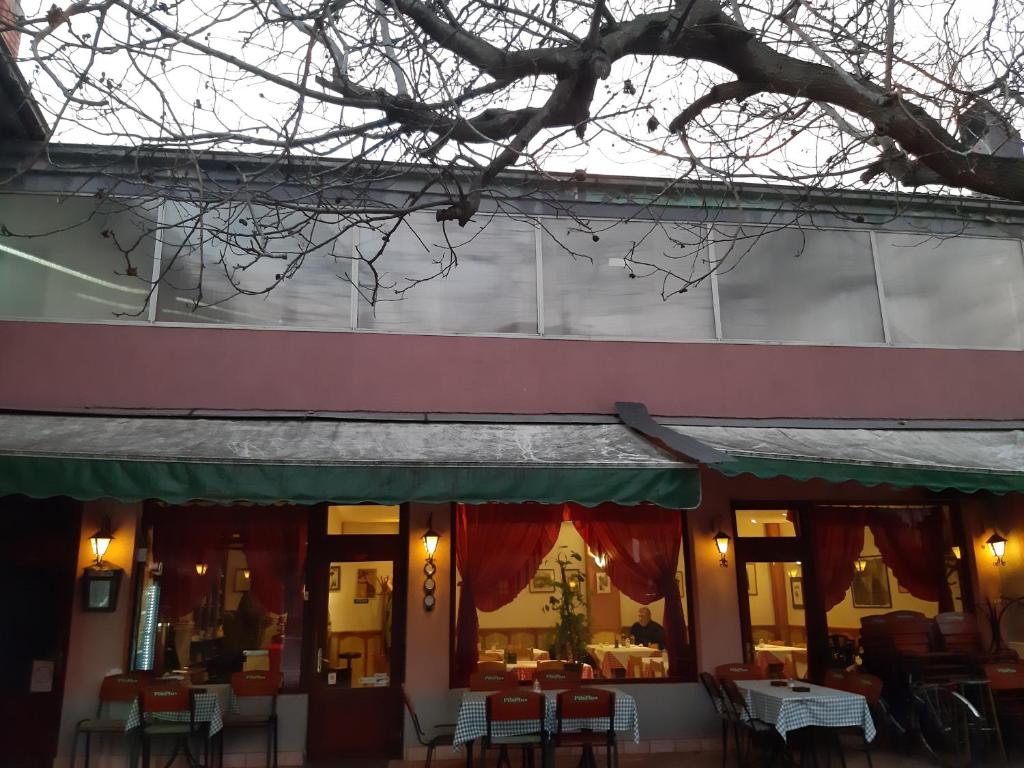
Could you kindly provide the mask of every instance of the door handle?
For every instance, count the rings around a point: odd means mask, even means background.
[[[323,655],[323,651],[322,647],[318,647],[317,651],[316,666],[316,671],[319,675],[322,671],[322,667],[324,659]]]

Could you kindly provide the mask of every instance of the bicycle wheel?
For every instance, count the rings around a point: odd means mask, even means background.
[[[958,693],[941,684],[918,685],[913,692],[913,713],[918,737],[925,749],[935,761],[946,768],[962,768],[971,765],[971,734],[973,726],[980,720],[980,715],[970,702]]]

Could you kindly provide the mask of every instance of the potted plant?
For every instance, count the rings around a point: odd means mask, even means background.
[[[556,559],[558,578],[550,582],[555,589],[544,608],[545,612],[553,612],[557,614],[557,620],[553,630],[553,640],[549,652],[553,658],[563,659],[573,663],[581,663],[587,655],[586,644],[589,634],[587,604],[579,571],[569,571],[568,566],[572,565],[574,561],[582,563],[582,556],[575,552],[559,552]]]

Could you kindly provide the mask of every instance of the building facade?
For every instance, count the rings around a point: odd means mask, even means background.
[[[415,216],[384,253],[381,301],[368,304],[352,255],[378,247],[380,234],[370,230],[320,240],[283,225],[261,248],[287,255],[290,237],[312,242],[301,269],[269,294],[230,296],[275,270],[203,277],[191,203],[120,187],[112,195],[100,176],[83,172],[84,148],[64,148],[7,184],[0,198],[0,503],[22,523],[11,547],[52,557],[53,584],[25,566],[25,623],[33,625],[32,601],[49,600],[59,608],[19,657],[43,679],[33,693],[15,676],[7,686],[51,747],[42,759],[67,764],[75,721],[92,713],[103,675],[123,669],[180,670],[211,689],[248,664],[282,671],[280,762],[344,756],[423,757],[400,700],[403,683],[426,721],[453,722],[470,672],[485,658],[566,657],[628,689],[638,705],[642,752],[714,749],[718,723],[695,675],[729,661],[783,662],[794,675],[818,675],[829,663],[829,636],[856,638],[861,618],[893,610],[976,611],[986,598],[1013,597],[1022,570],[1018,492],[1023,489],[1024,263],[1019,206],[975,199],[911,201],[886,195],[809,198],[787,189],[678,188],[670,194],[641,179],[568,180],[531,198],[525,215],[500,206],[485,229],[466,232],[445,277],[403,290],[451,258],[440,224]],[[277,215],[270,206],[224,204],[205,215],[231,270],[243,261],[254,221]],[[102,562],[123,572],[114,611],[85,611],[92,533],[108,527],[113,538]],[[643,605],[661,628],[659,654],[620,651]],[[586,637],[569,640],[552,595],[586,618]],[[225,750],[239,766],[262,752],[261,743],[233,737]],[[1003,568],[984,544],[995,531],[1008,538]],[[211,158],[204,170],[221,185],[232,166]],[[439,536],[429,564],[422,540],[428,528]],[[724,556],[713,537],[729,535]]]

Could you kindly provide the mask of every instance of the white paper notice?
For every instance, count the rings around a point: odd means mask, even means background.
[[[33,660],[30,687],[30,692],[35,692],[44,693],[51,692],[53,688],[54,672],[54,662],[49,660]]]

